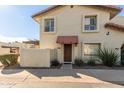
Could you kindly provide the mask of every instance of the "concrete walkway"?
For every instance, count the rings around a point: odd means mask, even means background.
[[[62,64],[61,69],[72,69],[72,64]]]
[[[107,87],[124,87],[124,86],[123,86],[119,84],[124,84],[124,70],[104,70],[86,69],[8,69],[2,70],[1,68],[0,73],[0,87]]]

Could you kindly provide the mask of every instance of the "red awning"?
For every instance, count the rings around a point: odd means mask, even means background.
[[[58,36],[57,39],[57,43],[66,44],[74,44],[78,43],[78,36]]]

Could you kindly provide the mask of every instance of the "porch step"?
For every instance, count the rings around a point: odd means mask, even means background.
[[[62,64],[61,69],[72,69],[72,64]]]

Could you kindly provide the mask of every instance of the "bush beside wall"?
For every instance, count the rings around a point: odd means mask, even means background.
[[[95,66],[96,64],[96,60],[92,58],[90,58],[87,63],[88,65]]]
[[[0,61],[4,66],[8,66],[17,64],[18,60],[18,55],[16,54],[9,54],[5,55],[1,55],[0,57]]]
[[[84,65],[84,63],[82,59],[75,59],[74,62],[75,65],[80,66]]]
[[[121,52],[121,65],[124,66],[124,49],[122,49]]]
[[[60,62],[56,59],[51,61],[51,66],[59,66],[60,64]]]
[[[124,60],[121,60],[121,65],[124,66]]]

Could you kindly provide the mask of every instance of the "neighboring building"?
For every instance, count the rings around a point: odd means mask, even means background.
[[[8,53],[6,53],[6,54],[11,54],[12,53],[12,54],[19,54],[19,47],[16,47],[16,46],[2,46],[1,48],[4,49],[4,52],[5,50],[8,50]],[[5,53],[4,54],[5,54]]]
[[[58,54],[60,62],[64,63],[69,62],[74,62],[74,59],[77,58],[87,59],[88,58],[95,55],[97,49],[100,48],[107,47],[105,48],[110,48],[116,50],[121,56],[121,47],[123,46],[124,42],[124,17],[117,16],[117,14],[121,12],[122,9],[115,6],[103,5],[90,5],[86,6],[82,5],[56,5],[58,6],[53,6],[47,9],[37,13],[32,16],[35,21],[40,25],[40,48],[43,49],[56,49],[60,50],[60,53]]]
[[[35,44],[31,43],[26,43],[29,41],[27,41],[22,43],[20,42],[11,42],[7,43],[3,42],[0,42],[0,55],[5,54],[9,54],[13,53],[16,54],[20,54],[20,49],[23,48],[36,48]]]
[[[39,48],[39,40],[29,40],[27,41],[23,41],[23,43],[29,45],[33,45],[30,47],[35,48]]]
[[[8,44],[4,42],[0,42],[0,55],[7,54],[8,54],[10,53],[10,49],[6,48],[2,48],[2,46],[4,46]]]

